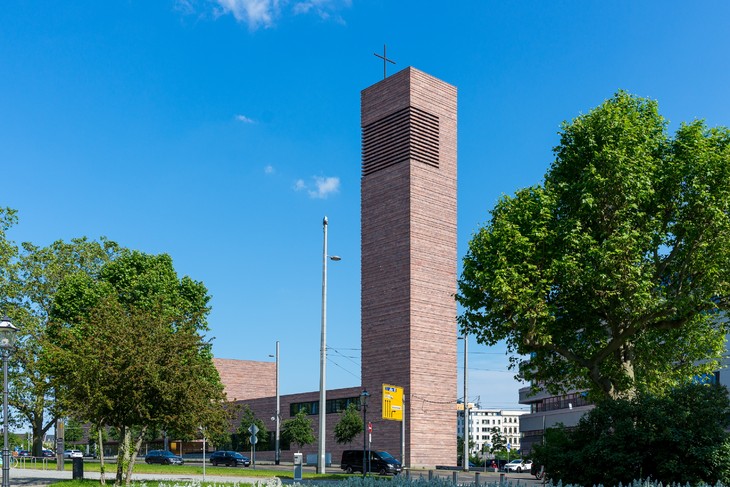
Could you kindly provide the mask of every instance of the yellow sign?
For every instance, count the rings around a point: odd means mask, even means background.
[[[403,388],[387,384],[383,384],[382,395],[383,398],[382,403],[382,418],[388,420],[403,421]]]

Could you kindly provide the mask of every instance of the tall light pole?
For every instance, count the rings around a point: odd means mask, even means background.
[[[326,412],[326,319],[327,287],[327,260],[338,261],[342,259],[338,256],[329,256],[327,252],[327,240],[328,220],[326,216],[323,219],[323,262],[322,285],[321,339],[320,354],[320,389],[319,412],[319,430],[318,453],[318,463],[317,472],[321,474],[325,474],[326,457],[325,448],[326,426],[325,418]]]
[[[463,335],[464,347],[464,383],[463,387],[464,391],[464,428],[463,459],[463,470],[467,472],[469,471],[469,416],[468,393],[468,335]]]
[[[3,442],[2,459],[3,463],[2,468],[2,487],[9,487],[9,476],[10,458],[8,444],[8,429],[9,425],[8,416],[8,384],[7,363],[10,351],[14,344],[18,328],[13,325],[7,316],[4,316],[0,322],[0,347],[2,352],[3,372]]]
[[[280,465],[280,417],[281,419],[280,410],[280,401],[279,378],[279,348],[280,342],[276,340],[275,367],[275,385],[276,403],[275,418],[271,418],[275,420],[275,465]],[[272,358],[272,355],[268,356]]]
[[[370,454],[367,450],[367,436],[368,432],[367,421],[367,400],[370,395],[367,390],[363,390],[360,396],[361,407],[363,411],[363,455],[362,470],[363,476],[364,478],[368,470],[367,465],[367,458],[366,456]]]

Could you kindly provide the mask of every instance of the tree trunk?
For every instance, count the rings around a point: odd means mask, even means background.
[[[143,426],[135,442],[133,451],[130,452],[125,483],[127,486],[131,483],[133,469],[136,459],[137,453],[141,447],[142,442],[145,435],[147,427]]]
[[[34,457],[42,457],[44,431],[43,426],[43,415],[41,414],[35,416],[32,425],[32,433],[33,437],[31,450]]]
[[[103,432],[102,428],[105,427],[101,424],[97,424],[97,451],[99,455],[100,463],[100,485],[106,485],[105,470],[105,466],[103,444]]]
[[[627,390],[618,395],[625,399],[633,399],[636,395],[636,389],[634,363],[635,353],[633,343],[627,342],[621,349],[621,366],[625,376],[631,381],[631,387]]]
[[[131,438],[131,431],[125,426],[120,427],[120,436],[121,440],[117,460],[117,468],[115,482],[115,487],[120,487],[123,483],[126,484],[125,474],[127,470],[127,466],[129,461],[129,454]]]

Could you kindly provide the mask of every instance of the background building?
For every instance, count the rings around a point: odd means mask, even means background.
[[[544,391],[533,394],[529,386],[521,389],[519,402],[530,406],[530,412],[521,416],[520,429],[522,436],[522,452],[527,455],[531,450],[533,444],[541,442],[545,429],[561,424],[567,427],[575,426],[583,415],[595,406],[587,398],[586,392],[580,391],[571,391],[563,395],[556,396]]]
[[[485,444],[491,447],[494,428],[498,429],[500,434],[510,446],[512,452],[518,452],[522,449],[520,427],[520,419],[527,412],[523,411],[495,409],[484,409],[469,407],[469,414],[470,456],[483,452]],[[463,408],[457,411],[457,436],[463,438],[464,432],[464,413]]]
[[[248,399],[275,396],[276,392],[276,362],[268,362],[230,359],[213,358],[213,363],[219,374],[221,381],[224,386],[224,391],[229,401],[239,401]]]
[[[327,390],[326,431],[326,461],[328,465],[332,463],[339,464],[343,449],[362,449],[362,436],[360,435],[349,444],[338,444],[334,439],[334,427],[340,419],[341,413],[349,403],[359,404],[361,387]],[[276,412],[276,404],[274,395],[255,399],[251,399],[237,402],[238,405],[250,407],[256,417],[263,420],[269,433],[268,447],[257,447],[256,460],[267,461],[274,461],[274,439]],[[298,394],[282,395],[280,399],[281,422],[293,417],[301,410],[305,411],[312,424],[315,436],[319,430],[319,391],[313,391]],[[307,464],[313,465],[317,464],[318,443],[305,446],[298,450],[296,446],[281,442],[281,461],[287,463],[292,462],[294,453],[299,451],[304,454],[304,459]],[[233,421],[233,425],[237,428],[241,422],[241,410]]]

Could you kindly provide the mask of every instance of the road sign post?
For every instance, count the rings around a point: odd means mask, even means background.
[[[249,433],[251,434],[250,438],[250,442],[252,446],[252,468],[255,469],[256,467],[256,459],[255,455],[256,451],[256,444],[258,440],[257,437],[257,433],[259,432],[259,428],[253,423],[248,429]]]
[[[401,453],[400,455],[402,464],[405,468],[405,426],[404,395],[404,387],[387,384],[383,384],[382,389],[382,415],[383,419],[401,422]]]
[[[388,384],[383,384],[382,397],[382,418],[387,420],[402,421],[403,419],[403,389],[404,388]]]

